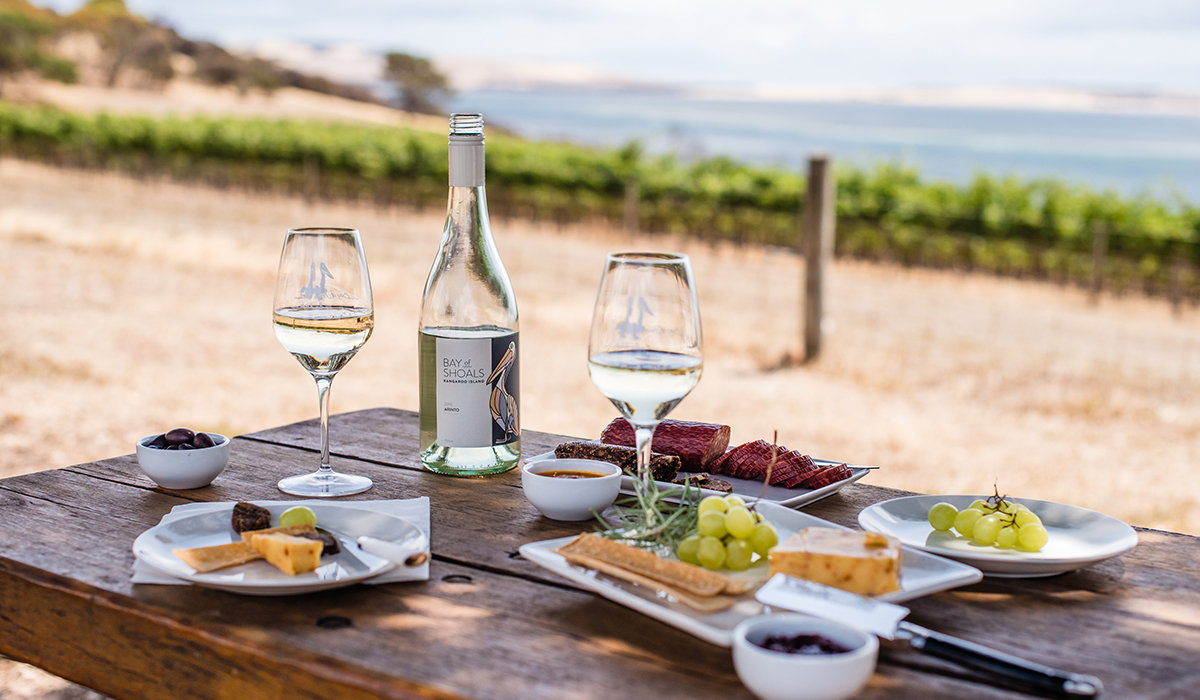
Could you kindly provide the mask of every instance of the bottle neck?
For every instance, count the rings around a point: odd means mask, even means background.
[[[484,140],[482,135],[453,135],[449,136],[449,185],[452,190],[459,188],[481,188],[484,184]]]

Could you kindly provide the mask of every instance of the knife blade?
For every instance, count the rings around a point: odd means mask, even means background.
[[[933,631],[903,620],[910,611],[906,608],[782,574],[777,574],[756,592],[756,599],[765,605],[847,623],[885,638],[905,641],[916,650],[968,668],[994,681],[1022,691],[1053,697],[1077,698],[1100,696],[1103,687],[1101,681],[1093,676],[1063,671],[1036,663],[968,641]]]

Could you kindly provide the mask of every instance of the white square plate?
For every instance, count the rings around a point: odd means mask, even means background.
[[[574,538],[567,537],[522,545],[518,550],[526,559],[596,592],[600,595],[719,646],[731,647],[733,630],[739,622],[764,612],[764,606],[755,600],[752,591],[738,597],[733,608],[713,614],[699,612],[654,589],[610,577],[592,570],[570,564],[561,556],[552,551]],[[902,546],[901,589],[878,597],[879,600],[896,603],[980,581],[983,576],[976,568]],[[777,529],[781,542],[807,527],[847,528],[778,504],[761,501],[756,507]],[[767,563],[761,560],[750,569],[765,581]]]

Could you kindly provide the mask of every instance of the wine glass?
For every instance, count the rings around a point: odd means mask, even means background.
[[[589,370],[592,381],[635,428],[639,477],[648,483],[651,479],[649,465],[653,432],[658,423],[697,385],[702,372],[702,344],[699,311],[689,260],[687,255],[627,252],[608,255],[594,311],[589,344]]]
[[[284,478],[277,484],[280,490],[289,494],[314,497],[332,497],[361,493],[374,485],[368,477],[336,473],[330,465],[328,431],[330,388],[333,378],[367,341],[373,330],[373,302],[367,266],[358,230],[346,228],[301,228],[289,230],[282,250],[274,298],[273,331],[280,342],[316,380],[320,413],[321,448],[320,467],[316,472]]]

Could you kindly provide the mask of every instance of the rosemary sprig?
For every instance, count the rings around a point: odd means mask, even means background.
[[[634,494],[619,500],[607,518],[597,513],[597,517],[602,527],[597,530],[601,536],[645,549],[674,551],[680,541],[695,530],[698,517],[698,490],[686,483],[680,488],[660,489],[652,478],[634,478]],[[667,497],[678,498],[678,503],[668,502]]]

